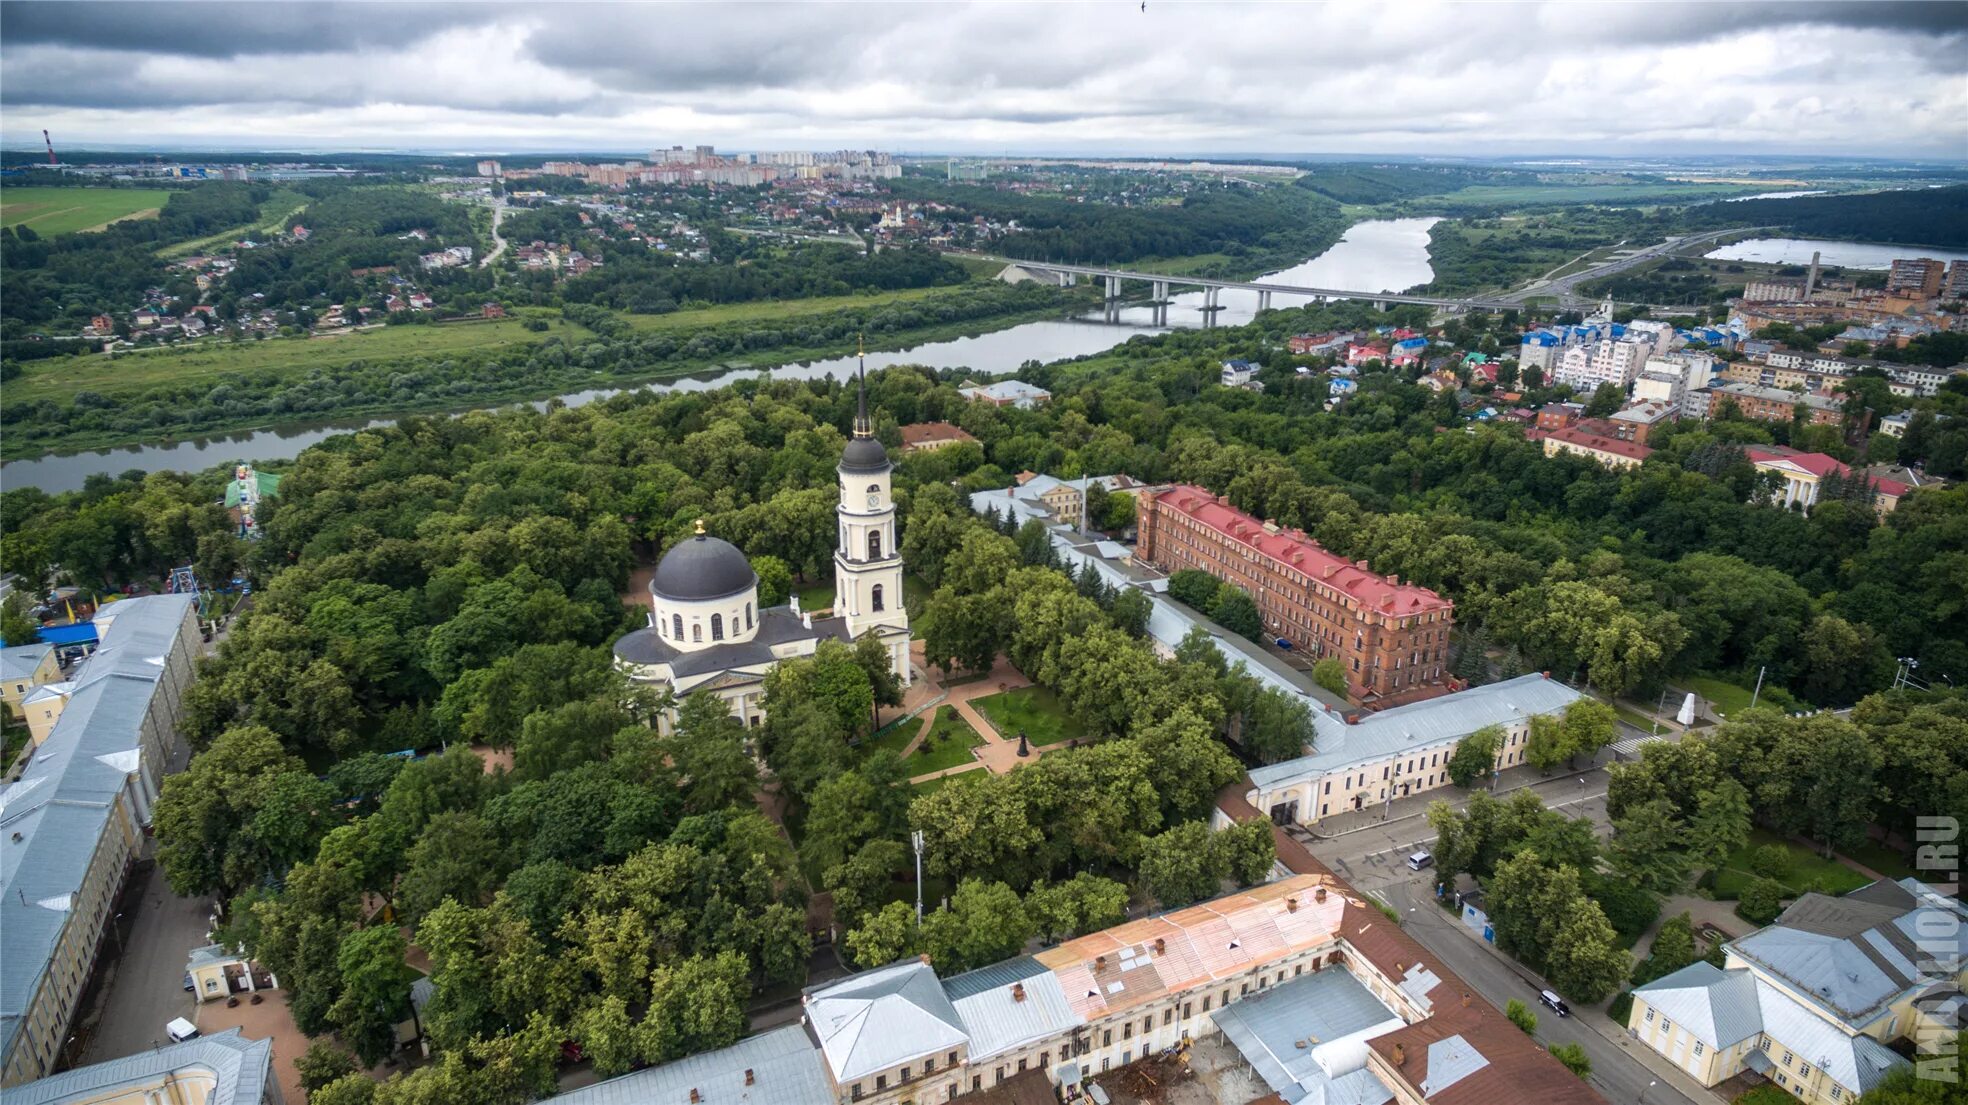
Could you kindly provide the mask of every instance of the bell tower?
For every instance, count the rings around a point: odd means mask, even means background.
[[[844,449],[838,469],[840,495],[837,513],[839,535],[835,559],[836,590],[833,614],[844,618],[849,634],[857,639],[869,632],[877,633],[890,651],[891,664],[904,685],[910,683],[908,614],[904,605],[903,574],[892,495],[892,467],[883,446],[875,437],[867,408],[864,363],[857,381],[858,403],[852,438]]]

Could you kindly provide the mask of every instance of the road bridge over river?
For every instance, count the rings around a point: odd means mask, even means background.
[[[1449,297],[1390,292],[1326,288],[1265,281],[1240,281],[1035,261],[1011,260],[1004,276],[1008,279],[1026,277],[1071,286],[1083,278],[1104,282],[1106,300],[1111,304],[1121,300],[1124,281],[1149,285],[1150,301],[1159,306],[1168,303],[1172,287],[1200,289],[1206,297],[1202,310],[1211,312],[1222,309],[1217,299],[1225,288],[1256,292],[1259,311],[1271,309],[1273,295],[1303,297],[1318,301],[1347,300],[1369,301],[1381,310],[1392,304],[1412,304],[1450,310],[1501,310],[1521,306],[1517,302],[1495,296]]]

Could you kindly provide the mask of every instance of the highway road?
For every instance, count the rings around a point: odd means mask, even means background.
[[[1764,228],[1742,228],[1738,227],[1667,239],[1659,244],[1641,249],[1630,255],[1570,274],[1553,278],[1540,278],[1523,288],[1506,293],[1497,298],[1521,303],[1531,298],[1555,297],[1565,306],[1574,305],[1573,288],[1582,283],[1589,282],[1659,258],[1676,250],[1713,241],[1727,236]]]

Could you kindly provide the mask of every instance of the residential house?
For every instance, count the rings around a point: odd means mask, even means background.
[[[1255,378],[1261,366],[1253,362],[1242,360],[1233,360],[1222,363],[1219,381],[1223,387],[1262,390],[1262,384],[1256,382]]]
[[[7,711],[17,718],[26,717],[23,701],[35,688],[58,681],[61,674],[53,645],[45,643],[29,643],[0,649],[0,699]]]
[[[272,1068],[273,1052],[271,1039],[247,1040],[236,1027],[51,1075],[0,1092],[0,1101],[7,1105],[169,1105],[194,1102],[198,1105],[283,1105],[278,1079]]]

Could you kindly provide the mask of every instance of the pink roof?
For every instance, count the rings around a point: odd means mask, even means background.
[[[1779,461],[1791,464],[1821,478],[1836,473],[1849,479],[1853,474],[1848,466],[1826,454],[1799,452],[1782,446],[1766,447],[1749,446],[1745,450],[1746,456],[1754,464]],[[1912,490],[1911,485],[1880,477],[1867,477],[1879,493],[1895,497],[1903,496]]]
[[[1451,608],[1453,604],[1428,588],[1408,583],[1397,583],[1328,551],[1301,531],[1289,530],[1267,533],[1261,520],[1217,500],[1208,490],[1190,485],[1177,485],[1158,495],[1158,500],[1322,585],[1352,596],[1362,609],[1403,616]]]

